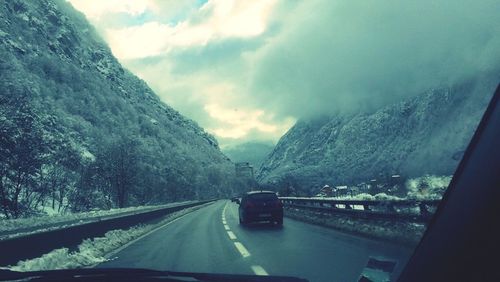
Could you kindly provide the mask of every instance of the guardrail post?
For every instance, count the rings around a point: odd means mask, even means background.
[[[388,203],[390,204],[386,205],[388,211],[392,213],[396,213],[397,212],[393,204],[392,203]]]
[[[363,210],[368,211],[372,210],[371,209],[369,204],[363,204]]]
[[[426,204],[421,202],[419,204],[420,216],[423,218],[427,218],[429,217],[431,213],[430,213]]]

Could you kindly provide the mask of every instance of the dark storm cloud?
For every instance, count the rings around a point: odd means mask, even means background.
[[[276,141],[299,118],[344,111],[349,112],[374,109],[432,88],[446,86],[483,72],[500,69],[500,0],[467,1],[463,0],[445,1],[306,0],[302,1],[283,0],[243,1],[232,2],[212,0],[206,3],[152,0],[116,0],[120,5],[97,0],[70,0],[80,5],[103,33],[114,52],[126,67],[145,80],[165,102],[197,122],[226,143],[255,139]]]
[[[257,101],[259,106],[272,110],[280,115],[307,116],[314,114],[375,108],[433,87],[445,86],[460,80],[500,66],[500,1],[306,1],[288,13],[283,22],[283,31],[252,56],[253,67],[249,91]]]

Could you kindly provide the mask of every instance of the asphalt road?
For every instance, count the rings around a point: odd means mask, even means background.
[[[219,201],[211,205],[188,214],[168,224],[124,248],[116,254],[113,260],[101,264],[96,267],[127,267],[177,271],[242,274],[277,275],[295,276],[308,279],[312,282],[357,281],[370,256],[398,261],[395,272],[400,272],[412,250],[398,246],[354,236],[326,228],[312,225],[286,218],[282,228],[266,224],[258,224],[247,227],[240,226],[238,222],[238,206],[228,201]]]

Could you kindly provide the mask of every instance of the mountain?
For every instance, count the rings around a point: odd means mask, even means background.
[[[405,177],[415,177],[427,174],[452,175],[498,83],[499,72],[485,74],[452,86],[433,89],[419,95],[368,113],[334,114],[306,120],[300,120],[283,136],[257,173],[257,181],[264,185],[283,185],[286,181],[307,191],[316,190],[324,184],[335,185],[354,185],[374,179],[386,179],[393,174],[399,174]]]
[[[227,156],[234,162],[249,162],[256,170],[260,167],[263,162],[272,151],[274,147],[273,143],[259,142],[256,141],[252,142],[247,142],[240,144],[232,145],[222,148],[223,153]]]
[[[146,83],[121,66],[108,47],[84,16],[64,0],[40,0],[35,1],[9,0],[0,3],[0,179],[0,197],[4,216],[21,216],[49,203],[62,209],[81,210],[192,199],[216,197],[232,193],[234,168],[230,160],[221,153],[216,139],[192,121],[184,117],[159,99]]]

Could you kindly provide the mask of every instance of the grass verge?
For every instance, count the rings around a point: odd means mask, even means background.
[[[398,243],[413,248],[417,245],[425,230],[425,224],[399,221],[378,220],[359,218],[342,214],[336,214],[324,213],[294,208],[285,208],[285,216],[293,219],[326,227],[334,229],[351,234],[368,238]]]

